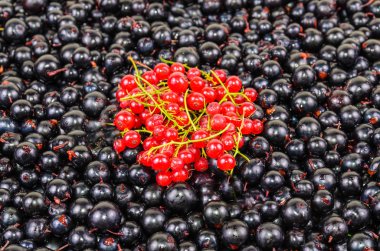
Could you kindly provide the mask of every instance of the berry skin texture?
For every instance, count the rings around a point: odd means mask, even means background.
[[[234,157],[232,155],[228,154],[224,154],[219,157],[218,156],[217,164],[218,168],[223,171],[228,171],[232,170],[235,166],[236,165],[236,161]]]
[[[180,72],[176,71],[178,72],[173,72],[169,77],[167,83],[168,87],[174,92],[179,93],[184,93],[187,89],[189,84],[188,81],[187,77],[181,72]]]

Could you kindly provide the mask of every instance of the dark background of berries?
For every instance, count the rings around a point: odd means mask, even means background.
[[[379,152],[380,134],[380,89],[378,85],[380,70],[380,0],[307,0],[301,1],[273,0],[207,0],[191,1],[95,0],[60,1],[34,0],[0,0],[0,232],[0,251],[38,250],[164,251],[221,250],[340,250],[363,251],[379,250],[380,192]],[[266,122],[263,135],[244,137],[244,150],[252,159],[248,162],[239,157],[232,177],[216,169],[216,162],[210,161],[209,171],[202,173],[193,173],[189,181],[164,188],[157,185],[151,170],[135,163],[140,148],[124,150],[119,156],[111,146],[120,133],[112,125],[114,115],[119,109],[114,96],[123,75],[134,73],[128,56],[152,68],[163,58],[208,70],[221,68],[242,79],[244,87],[253,87],[259,92],[257,110],[252,117]]]

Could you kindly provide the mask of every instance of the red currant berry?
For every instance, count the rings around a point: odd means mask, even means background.
[[[127,147],[132,148],[136,148],[139,144],[140,146],[141,140],[141,135],[137,132],[132,130],[127,132],[126,132],[123,137],[124,140]]]
[[[188,116],[187,115],[185,111],[182,111],[178,113],[176,117],[176,122],[179,124],[177,125],[183,126],[188,125],[190,121]]]
[[[254,102],[255,102],[256,98],[257,100],[258,94],[256,90],[252,88],[247,88],[244,90],[244,94],[249,98],[249,101]]]
[[[152,115],[148,109],[145,109],[139,116],[143,124],[145,124],[146,120],[152,116]]]
[[[237,109],[235,105],[230,101],[227,101],[223,102],[220,106],[220,112],[225,115],[230,113],[234,113],[236,116]]]
[[[214,89],[210,87],[204,87],[201,92],[204,96],[206,101],[206,103],[210,103],[214,101],[215,101],[215,100],[217,96],[217,95]]]
[[[214,84],[219,85],[221,83],[225,83],[226,79],[227,79],[227,75],[225,71],[220,69],[216,70],[215,70],[212,75],[212,82],[213,80]]]
[[[165,101],[173,103],[178,103],[179,95],[176,93],[172,91],[168,91],[164,92],[161,96],[161,98],[164,102]]]
[[[226,91],[222,86],[218,86],[215,90],[216,96],[216,100],[218,101],[222,100],[225,96],[226,95]]]
[[[166,171],[160,171],[156,176],[156,181],[159,186],[169,186],[172,182],[172,174],[170,172]]]
[[[220,141],[221,141],[224,147],[224,150],[229,151],[233,149],[236,145],[234,138],[231,134],[225,134],[220,137]]]
[[[180,63],[173,63],[170,68],[172,73],[176,72],[185,73],[186,70],[184,66]]]
[[[175,150],[173,145],[168,145],[161,147],[158,151],[158,153],[161,153],[165,155],[170,158],[171,158],[174,153]],[[161,143],[164,144],[165,144],[163,140]]]
[[[174,92],[178,93],[182,93],[186,91],[189,85],[187,77],[182,73],[180,72],[173,72],[169,77],[167,83],[168,87]]]
[[[154,68],[154,72],[155,72],[157,77],[159,81],[163,80],[167,80],[170,74],[171,73],[170,68],[167,64],[163,63],[158,63]]]
[[[236,161],[234,157],[230,154],[222,154],[217,160],[217,165],[220,170],[225,171],[229,171],[233,169],[234,169],[235,165],[236,165]]]
[[[177,170],[173,172],[172,173],[172,178],[173,182],[185,182],[189,177],[189,171],[185,169],[179,169],[181,170]]]
[[[158,141],[160,141],[164,139],[166,130],[167,128],[163,125],[158,125],[153,128],[153,137]]]
[[[187,97],[187,101],[186,99],[187,105],[191,110],[196,111],[202,110],[205,106],[205,98],[201,93],[195,92],[191,92]]]
[[[123,89],[118,89],[116,92],[115,96],[117,101],[120,102],[121,102],[121,99],[125,97],[127,94],[127,92]]]
[[[126,145],[124,140],[122,139],[115,139],[113,145],[114,150],[118,153],[120,153],[126,149]]]
[[[241,90],[242,86],[242,82],[239,77],[235,76],[232,76],[228,77],[225,84],[226,84],[227,89],[231,92],[239,92]]]
[[[192,152],[187,149],[186,149],[179,151],[179,152],[177,156],[179,156],[177,157],[183,160],[185,164],[189,164],[194,162],[194,156]]]
[[[255,119],[251,122],[253,122],[252,133],[254,134],[258,134],[262,133],[264,126],[262,122],[263,121],[257,120],[259,119]]]
[[[129,92],[138,87],[136,83],[135,77],[132,75],[127,75],[123,77],[120,83],[120,87],[125,90]]]
[[[240,115],[244,116],[245,117],[249,117],[255,113],[256,109],[253,103],[249,102],[245,102],[243,103],[242,103],[238,109]]]
[[[173,171],[179,170],[184,168],[185,164],[183,160],[181,158],[177,157],[173,157],[170,161],[170,169]]]
[[[201,92],[202,90],[206,85],[206,81],[200,77],[197,76],[195,77],[194,78],[190,80],[190,86],[191,90],[197,92]]]
[[[161,171],[166,170],[169,168],[170,164],[169,158],[166,155],[162,154],[157,154],[152,157],[152,162],[151,166],[153,170],[157,171]]]
[[[217,114],[212,117],[210,122],[211,128],[212,130],[219,131],[225,129],[225,128],[227,124],[227,120],[225,116],[221,114]]]
[[[212,139],[207,143],[206,150],[206,154],[211,158],[217,158],[224,153],[224,149],[223,145],[221,141],[217,139]]]
[[[154,114],[154,115],[146,119],[145,123],[145,127],[150,131],[153,131],[156,126],[161,125],[163,124],[164,120],[163,116],[158,114]]]
[[[151,70],[152,71],[146,71],[146,72],[142,74],[142,78],[146,80],[149,84],[153,85],[157,85],[159,81],[159,79],[157,77],[155,72]]]
[[[172,141],[176,141],[178,138],[178,130],[175,128],[168,128],[165,133],[165,139],[169,141],[169,142]]]
[[[210,115],[214,115],[220,113],[220,104],[217,102],[212,102],[208,104],[206,108],[206,113]]]
[[[201,75],[201,73],[199,69],[197,68],[190,68],[187,72],[187,76],[189,80],[191,80],[195,77],[200,77]]]
[[[254,125],[253,121],[249,119],[245,119],[242,121],[241,132],[241,133],[245,135],[250,134],[251,134],[253,129]]]
[[[130,106],[129,106],[131,110],[134,114],[138,114],[142,113],[145,109],[144,105],[139,102],[135,101],[131,101],[130,104]]]
[[[203,172],[207,170],[208,168],[208,162],[206,158],[202,157],[194,163],[194,169],[199,172]]]
[[[144,150],[148,150],[159,145],[159,144],[156,139],[153,138],[153,137],[150,137],[146,138],[143,142],[143,148]]]
[[[134,126],[135,120],[134,116],[131,112],[124,110],[123,111],[119,111],[115,116],[114,120],[114,124],[119,131],[123,131],[126,129],[132,129]]]
[[[152,162],[152,155],[150,155],[147,151],[143,151],[138,154],[137,159],[138,163],[139,163],[145,166],[150,167]]]
[[[168,112],[169,113],[173,115],[176,115],[180,110],[180,108],[178,104],[176,103],[168,103],[170,104],[166,104],[165,107]]]
[[[206,130],[201,129],[196,131],[191,135],[191,140],[196,141],[198,141],[192,143],[194,147],[198,148],[202,148],[206,147],[207,143],[207,141],[202,139],[206,138],[210,135],[209,134]]]

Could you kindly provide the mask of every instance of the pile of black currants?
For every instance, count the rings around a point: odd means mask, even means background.
[[[328,250],[371,251],[380,250],[380,71],[380,0],[158,0],[0,0],[0,251],[146,251],[217,251],[238,250],[245,251],[276,250],[323,251]],[[220,171],[215,160],[208,159],[208,170],[193,173],[194,166],[188,165],[189,180],[165,187],[157,185],[154,170],[137,163],[137,157],[144,147],[128,148],[119,153],[113,149],[114,141],[122,136],[113,125],[115,114],[120,110],[117,93],[121,79],[126,75],[142,74],[166,59],[208,72],[219,68],[240,78],[243,87],[257,90],[256,110],[249,118],[265,123],[262,135],[244,135],[242,149],[249,160],[238,155],[233,173]]]

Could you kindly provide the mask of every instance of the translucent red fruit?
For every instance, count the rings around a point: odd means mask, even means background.
[[[202,110],[205,106],[205,97],[201,93],[195,92],[193,92],[188,95],[186,100],[187,104],[187,105],[191,110],[196,111]]]
[[[162,154],[157,154],[152,157],[152,161],[151,166],[153,170],[158,171],[163,171],[168,169],[170,165],[170,163],[169,159],[166,155]]]
[[[120,87],[124,90],[128,91],[128,92],[133,90],[134,89],[138,87],[136,83],[135,76],[131,75],[125,75],[120,82]]]
[[[212,130],[219,131],[225,129],[225,128],[227,124],[227,120],[225,116],[221,114],[215,114],[211,119],[210,125]]]
[[[227,88],[230,92],[239,92],[241,90],[242,86],[242,82],[239,77],[235,76],[232,76],[228,77],[225,83],[225,84]]]
[[[229,171],[233,169],[234,169],[235,165],[236,165],[236,161],[234,157],[230,154],[222,154],[217,160],[217,165],[220,170],[225,171]]]
[[[157,77],[159,81],[163,80],[167,80],[171,72],[170,68],[167,64],[163,63],[158,63],[154,68],[154,72],[155,72]]]
[[[189,84],[188,81],[187,77],[182,73],[180,72],[173,72],[169,77],[167,83],[168,87],[174,92],[179,93],[184,93],[187,89]]]
[[[137,132],[132,130],[127,132],[126,132],[123,137],[124,141],[125,141],[125,145],[130,148],[135,148],[140,145],[141,141],[141,135]]]
[[[160,171],[156,176],[156,181],[159,186],[167,186],[171,184],[172,182],[172,174],[170,172],[166,171]]]
[[[184,64],[178,63],[174,63],[170,66],[170,70],[173,72],[176,72],[185,73],[186,70],[184,66],[182,65]]]
[[[123,131],[127,129],[131,129],[134,127],[135,121],[135,116],[131,112],[124,110],[120,111],[115,115],[114,121],[114,124],[118,130]]]
[[[222,155],[224,151],[224,147],[221,141],[217,139],[212,139],[207,143],[206,150],[206,154],[211,158],[217,158],[221,155]]]
[[[159,79],[157,77],[155,72],[151,70],[152,71],[148,71],[142,74],[142,78],[146,80],[149,84],[153,85],[157,85],[159,81]]]

